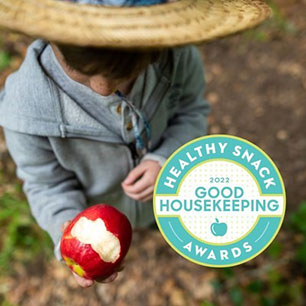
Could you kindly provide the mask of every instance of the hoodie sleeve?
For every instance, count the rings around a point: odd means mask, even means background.
[[[141,161],[148,160],[153,160],[158,162],[161,167],[162,167],[165,162],[166,162],[166,158],[165,158],[162,156],[155,154],[152,153],[148,153],[144,155],[141,159]]]
[[[51,237],[55,246],[54,253],[58,260],[62,262],[62,259],[59,248],[61,236],[61,225],[66,221],[73,218],[80,212],[86,208],[86,199],[78,181],[73,172],[64,169],[59,163],[55,156],[47,137],[26,134],[17,132],[4,128],[4,134],[8,150],[16,165],[16,174],[23,182],[23,190],[27,198],[32,214],[41,228],[47,231]]]
[[[205,135],[207,131],[207,117],[210,112],[210,105],[204,98],[205,83],[203,62],[199,51],[197,47],[192,45],[187,48],[177,72],[184,74],[182,86],[182,93],[177,103],[179,104],[177,113],[169,120],[168,126],[163,135],[159,146],[147,154],[154,154],[156,157],[160,155],[160,163],[163,164],[168,157],[181,146],[194,139]],[[144,155],[143,159],[149,159],[150,156]]]

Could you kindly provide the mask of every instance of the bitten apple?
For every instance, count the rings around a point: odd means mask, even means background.
[[[114,273],[116,268],[120,265],[127,253],[131,243],[132,235],[132,228],[128,218],[115,207],[105,204],[97,204],[86,209],[77,215],[65,229],[62,236],[60,248],[62,257],[71,270],[83,278],[94,280],[107,278]]]

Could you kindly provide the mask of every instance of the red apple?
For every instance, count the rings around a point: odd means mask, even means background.
[[[77,215],[65,229],[62,236],[60,248],[62,257],[71,270],[80,276],[84,278],[93,280],[106,278],[113,274],[126,255],[130,246],[132,237],[132,228],[128,218],[115,207],[105,204],[97,204],[86,209]]]

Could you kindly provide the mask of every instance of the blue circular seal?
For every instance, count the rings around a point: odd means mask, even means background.
[[[154,190],[153,202],[155,219],[163,236],[174,250],[187,259],[200,265],[215,267],[225,267],[234,266],[250,260],[265,250],[273,240],[279,231],[284,218],[286,201],[284,184],[278,169],[268,155],[255,145],[248,141],[238,137],[226,135],[213,135],[198,138],[187,143],[175,151],[168,159],[162,168],[157,179]]]

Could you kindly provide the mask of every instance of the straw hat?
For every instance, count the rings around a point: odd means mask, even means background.
[[[51,41],[83,46],[117,47],[122,48],[141,48],[170,47],[188,44],[199,44],[203,42],[228,35],[257,25],[266,19],[271,13],[269,6],[262,0],[147,0],[134,0],[130,1],[116,0],[60,0],[0,0],[0,26],[37,38],[43,38]]]

